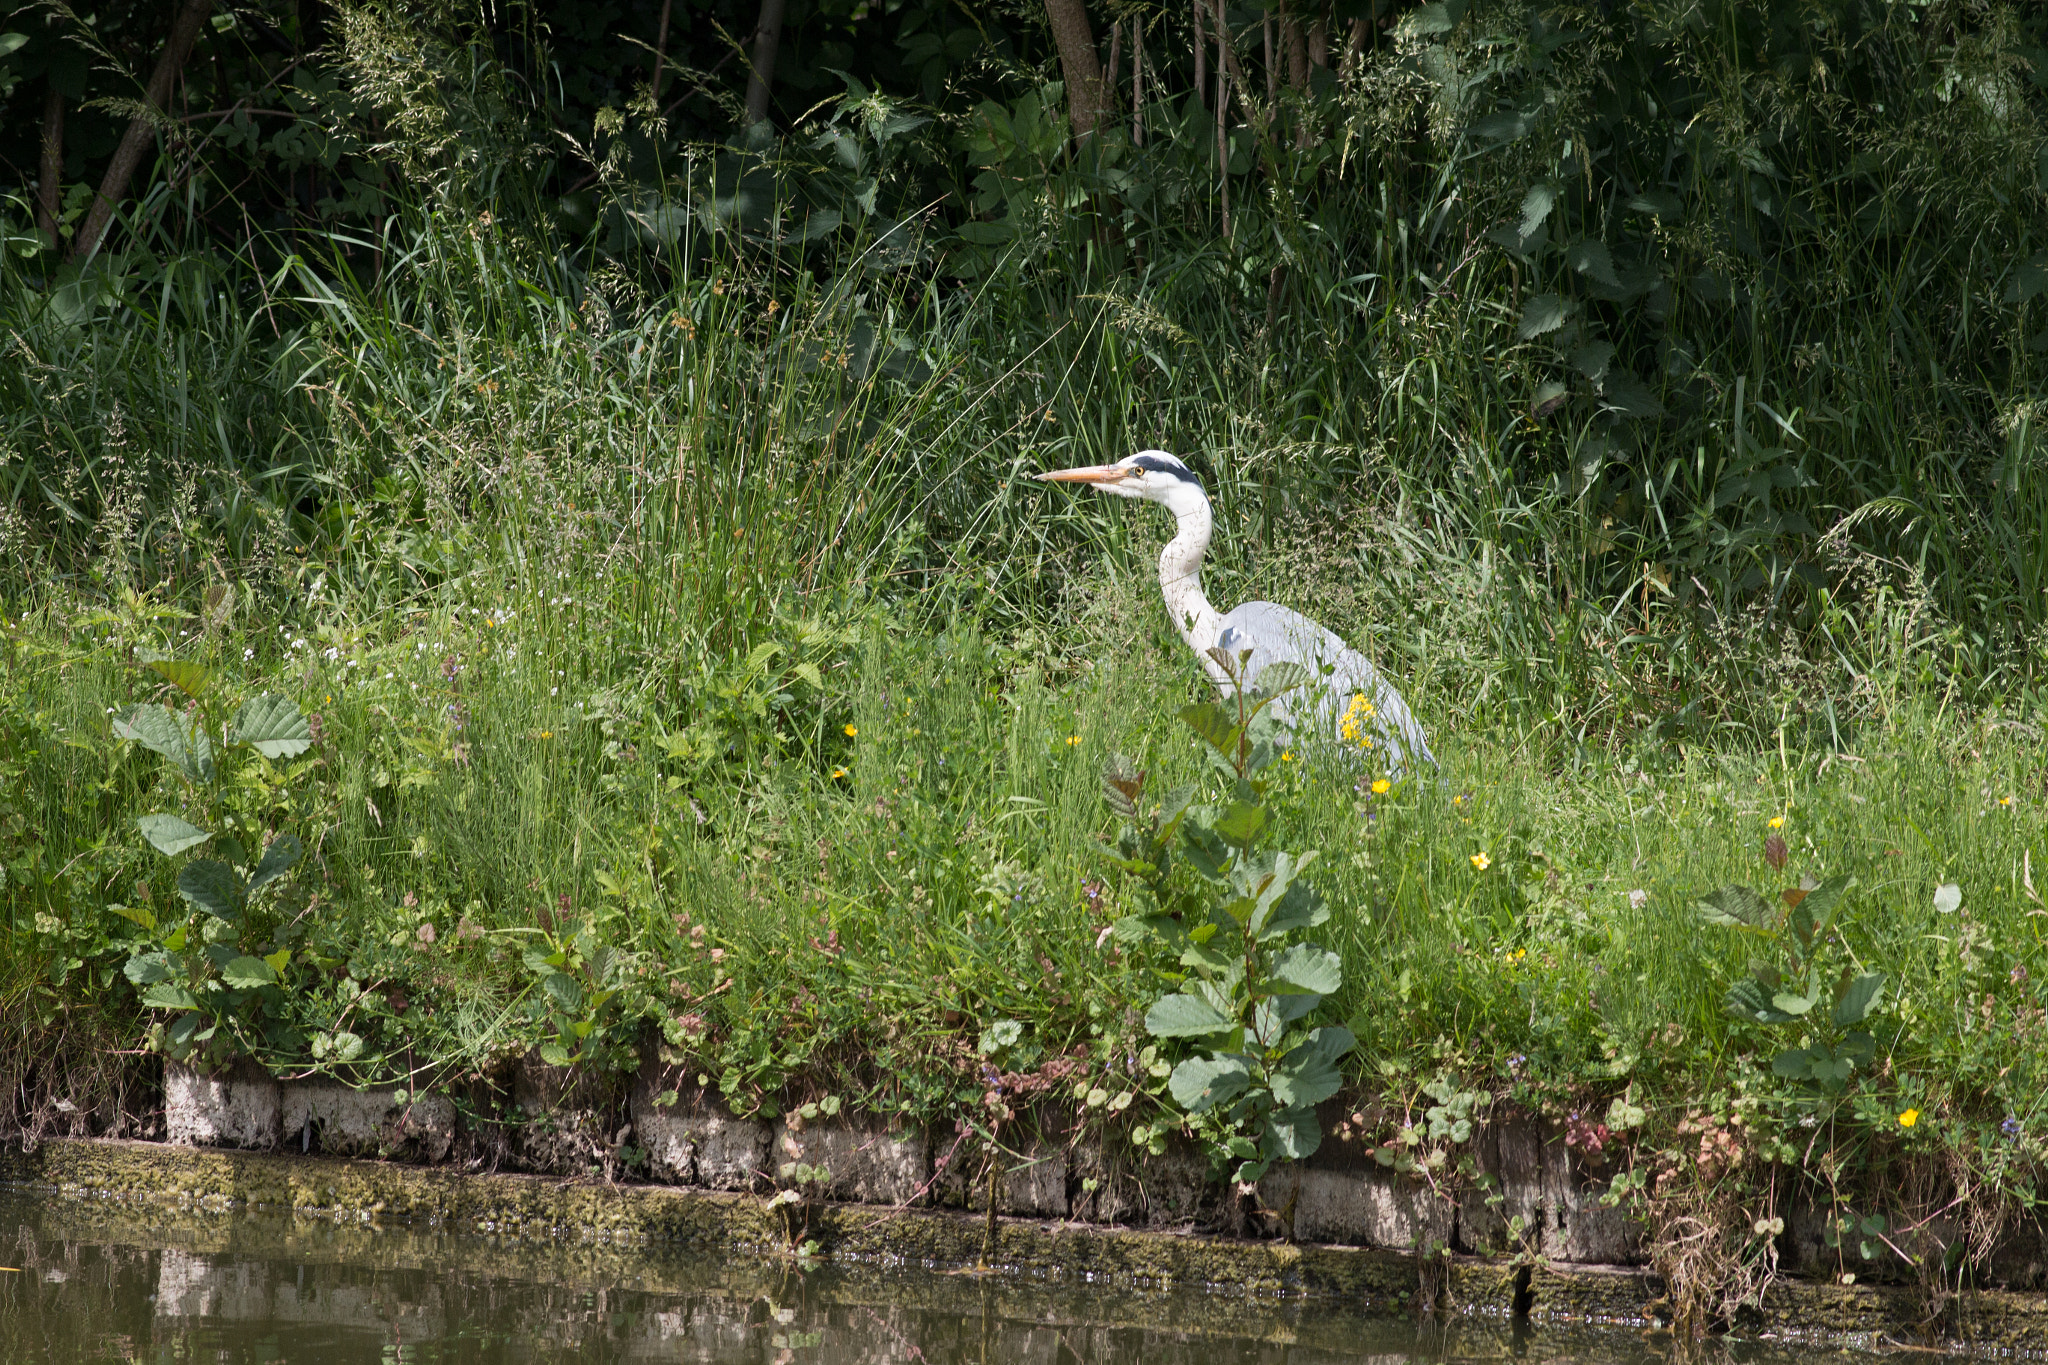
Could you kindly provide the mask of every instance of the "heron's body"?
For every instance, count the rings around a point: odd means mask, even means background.
[[[1292,698],[1293,707],[1276,704],[1301,734],[1311,732],[1397,777],[1413,763],[1436,765],[1423,731],[1398,692],[1364,656],[1310,618],[1268,601],[1246,602],[1225,615],[1216,611],[1201,588],[1200,567],[1214,530],[1210,502],[1193,474],[1178,459],[1159,451],[1145,451],[1112,465],[1054,472],[1041,479],[1092,483],[1106,492],[1158,502],[1175,515],[1179,529],[1161,553],[1159,572],[1162,595],[1174,624],[1220,690],[1228,694],[1235,685],[1229,673],[1208,651],[1219,646],[1233,654],[1251,651],[1242,675],[1254,687],[1264,667],[1283,660],[1307,665],[1315,680]]]

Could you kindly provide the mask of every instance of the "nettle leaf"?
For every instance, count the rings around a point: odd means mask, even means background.
[[[1233,1027],[1236,1021],[1217,1010],[1206,1001],[1193,995],[1176,993],[1161,997],[1147,1012],[1145,1023],[1148,1033],[1157,1037],[1202,1037],[1222,1032]]]
[[[239,919],[246,897],[245,884],[239,875],[225,863],[210,859],[190,861],[181,869],[176,883],[179,894],[196,907],[230,923]]]
[[[1199,1114],[1219,1105],[1228,1104],[1244,1093],[1250,1083],[1250,1072],[1244,1061],[1236,1056],[1217,1055],[1187,1059],[1177,1066],[1169,1079],[1169,1088],[1177,1104],[1189,1114]]]
[[[277,983],[277,973],[265,959],[249,956],[236,956],[221,967],[222,979],[232,989],[253,989]]]
[[[312,746],[310,725],[295,701],[278,694],[266,693],[249,699],[238,709],[230,729],[229,743],[251,746],[266,757],[274,759],[297,756]]]
[[[1683,202],[1678,195],[1668,190],[1651,189],[1636,195],[1626,201],[1625,206],[1629,211],[1650,214],[1662,221],[1673,221],[1683,216]]]
[[[1568,304],[1558,295],[1545,293],[1530,298],[1525,306],[1517,331],[1517,339],[1526,340],[1554,330],[1563,325],[1569,312]]]
[[[1847,1027],[1862,1023],[1876,1006],[1882,995],[1887,979],[1883,973],[1866,973],[1851,981],[1836,1002],[1833,1011],[1833,1021],[1839,1027]]]
[[[1555,205],[1557,197],[1557,186],[1550,181],[1539,181],[1531,186],[1524,196],[1517,232],[1520,239],[1526,242],[1548,218]]]
[[[1270,974],[1275,979],[1300,988],[1304,991],[1326,996],[1336,993],[1342,983],[1342,958],[1336,953],[1308,944],[1295,944],[1284,951],[1274,960]]]
[[[137,826],[148,841],[161,853],[167,856],[174,856],[212,838],[212,832],[201,829],[174,815],[166,814],[151,814],[138,817]]]
[[[210,782],[215,774],[211,744],[203,728],[190,725],[159,703],[134,704],[115,715],[111,723],[112,732],[118,738],[136,741],[169,760],[194,782]]]
[[[212,669],[203,664],[185,660],[160,659],[149,661],[147,666],[194,700],[202,699],[211,686],[215,676]]]
[[[1606,374],[1616,348],[1609,342],[1597,341],[1576,348],[1571,354],[1569,360],[1571,367],[1590,381],[1598,381]]]
[[[1710,924],[1761,927],[1775,919],[1776,912],[1772,905],[1753,889],[1742,885],[1730,885],[1715,891],[1695,902],[1697,913]]]
[[[1621,288],[1621,280],[1616,272],[1610,251],[1604,242],[1591,238],[1581,240],[1566,250],[1566,261],[1571,269],[1611,288]]]
[[[252,893],[288,873],[302,859],[302,843],[296,835],[284,833],[278,835],[265,850],[248,883],[248,891]]]

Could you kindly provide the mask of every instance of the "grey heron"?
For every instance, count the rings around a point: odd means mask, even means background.
[[[1260,670],[1283,659],[1306,665],[1314,677],[1307,706],[1290,708],[1289,720],[1299,725],[1302,710],[1314,718],[1321,737],[1400,778],[1412,763],[1436,766],[1424,732],[1400,694],[1367,659],[1331,631],[1298,612],[1267,601],[1249,601],[1224,614],[1214,609],[1202,589],[1199,572],[1214,529],[1210,501],[1194,473],[1178,458],[1160,450],[1145,450],[1112,464],[1051,471],[1037,476],[1040,481],[1087,483],[1108,494],[1157,502],[1177,517],[1178,531],[1162,550],[1159,563],[1160,586],[1170,617],[1219,690],[1229,696],[1236,683],[1209,649],[1251,653],[1241,673],[1255,687]]]

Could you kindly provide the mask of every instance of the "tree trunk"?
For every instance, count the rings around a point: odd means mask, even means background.
[[[750,128],[767,117],[786,0],[762,0],[753,46],[751,70],[746,99],[746,126]]]
[[[37,225],[54,249],[59,244],[57,216],[61,205],[61,180],[63,163],[64,101],[53,76],[48,78],[41,143],[37,203]]]
[[[1142,147],[1144,143],[1144,78],[1145,68],[1144,27],[1141,17],[1133,17],[1133,83],[1132,106],[1132,145]]]
[[[1045,0],[1045,7],[1059,52],[1074,133],[1078,141],[1092,133],[1104,109],[1103,77],[1087,15],[1084,0]]]
[[[1204,30],[1204,13],[1207,0],[1194,0],[1191,6],[1192,18],[1195,78],[1195,93],[1198,105],[1206,107],[1207,95],[1207,59],[1206,36]]]
[[[76,263],[93,255],[148,146],[156,136],[154,122],[145,115],[133,118],[109,165],[99,191],[72,248],[70,259]],[[172,85],[191,52],[201,28],[211,10],[213,0],[184,0],[173,20],[165,44],[145,93],[146,104],[161,112],[168,105]]]
[[[650,97],[658,113],[660,107],[660,98],[666,42],[670,20],[673,0],[663,0],[658,29],[654,63],[650,84]]]

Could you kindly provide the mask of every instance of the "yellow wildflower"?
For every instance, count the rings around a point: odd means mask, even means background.
[[[834,779],[842,779],[848,775],[848,769],[843,766],[838,766],[832,772],[831,777]]]
[[[2002,807],[2010,807],[2013,803],[2013,797],[2009,795],[1999,798],[1998,804]]]
[[[539,738],[543,739],[543,740],[552,738],[552,730],[543,730],[539,732]]]
[[[849,738],[857,737],[858,731],[857,727],[849,723],[843,727],[845,735]]]
[[[1070,747],[1078,746],[1081,741],[1079,735],[1070,735],[1066,740],[1066,744]]]
[[[1898,1122],[1902,1128],[1911,1128],[1916,1124],[1921,1112],[1916,1108],[1910,1108],[1898,1114]]]
[[[1491,860],[1487,853],[1482,851],[1471,855],[1470,861],[1474,868],[1480,871],[1487,870],[1490,866]]]
[[[1282,762],[1292,762],[1295,758],[1290,750],[1284,750],[1281,756]]]
[[[1785,821],[1784,816],[1777,816],[1770,819],[1768,823],[1768,827],[1774,830],[1783,828]]]
[[[1392,788],[1389,779],[1381,778],[1374,781],[1371,786],[1372,793],[1376,795],[1384,795]]]

